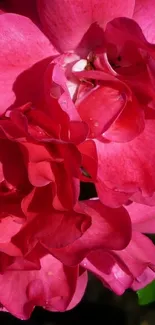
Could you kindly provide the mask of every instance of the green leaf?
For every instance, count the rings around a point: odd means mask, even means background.
[[[155,281],[152,282],[144,288],[138,291],[137,290],[139,304],[142,305],[146,305],[155,301]]]

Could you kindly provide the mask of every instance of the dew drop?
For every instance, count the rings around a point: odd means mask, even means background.
[[[95,127],[98,127],[99,125],[98,121],[97,123],[96,121],[94,124]]]
[[[91,121],[94,119],[91,117],[88,119]]]

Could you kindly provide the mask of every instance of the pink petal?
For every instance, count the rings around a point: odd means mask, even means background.
[[[111,43],[116,45],[117,44],[122,45],[126,43],[124,42],[131,41],[139,47],[146,48],[149,46],[146,40],[140,27],[134,20],[123,17],[119,18],[117,18],[112,21],[108,23],[105,33],[105,36],[108,43],[110,39]]]
[[[140,233],[135,231],[133,231],[131,240],[129,244],[124,250],[120,251],[119,252],[115,251],[115,256],[118,256],[118,259],[122,261],[126,266],[132,275],[136,278],[140,276],[146,268],[148,265],[150,268],[154,268],[155,262],[155,247],[151,240],[147,237]]]
[[[62,67],[59,62],[59,57],[49,65],[44,77],[45,89],[45,93],[47,101],[49,105],[51,115],[55,120],[57,117],[57,115],[60,119],[60,124],[61,122],[62,117],[65,123],[67,118],[66,113],[71,120],[81,120],[73,102],[72,102],[70,94],[67,85],[67,79],[64,72]],[[55,111],[54,112],[51,108],[51,104],[56,105],[57,110]]]
[[[19,218],[7,217],[3,219],[2,219],[0,223],[0,251],[10,256],[21,256],[21,252],[19,248],[18,248],[11,242],[11,238],[20,231],[20,230],[22,226],[21,220]],[[4,266],[5,262],[4,255],[1,260],[0,267],[2,272],[2,268],[4,268]]]
[[[155,206],[155,193],[151,196],[147,196],[145,197],[141,195],[143,194],[139,191],[138,191],[132,195],[131,198],[132,201],[135,202],[143,204],[150,206]]]
[[[88,279],[87,272],[83,270],[83,272],[82,270],[80,275],[79,273],[79,276],[77,280],[77,284],[75,292],[73,297],[68,307],[67,306],[67,310],[69,310],[75,307],[81,300],[84,294],[87,284]]]
[[[131,95],[130,90],[126,84],[120,81],[113,76],[101,71],[82,71],[80,72],[75,72],[75,75],[80,78],[93,79],[102,80],[104,86],[99,86],[94,88],[82,96],[76,102],[76,106],[79,113],[82,119],[89,125],[90,131],[89,137],[97,137],[103,133],[104,137],[110,140],[118,142],[124,142],[132,140],[136,136],[143,131],[144,127],[144,114],[143,109],[138,102],[135,97]],[[109,87],[105,87],[108,85],[109,83]]]
[[[19,257],[22,256],[20,249],[15,246],[11,241],[12,236],[14,236],[19,231],[22,226],[21,219],[17,218],[9,217],[5,217],[7,218],[2,219],[0,223],[0,271],[1,273],[5,272],[8,267],[12,264],[17,256]]]
[[[153,271],[148,267],[147,267],[141,275],[136,279],[135,280],[132,285],[131,288],[136,291],[143,288],[153,281],[155,278],[155,272]]]
[[[96,187],[97,192],[100,199],[102,203],[109,207],[114,208],[118,207],[127,202],[131,195],[131,193],[126,193],[122,191],[114,190],[116,189],[111,189],[106,186],[103,181],[98,178],[98,180],[95,185]]]
[[[15,235],[20,229],[22,225],[20,222],[20,219],[11,217],[12,216],[9,216],[1,220],[0,225],[0,243],[6,243],[11,241],[11,237]]]
[[[66,140],[70,142],[78,143],[83,141],[86,137],[88,133],[88,127],[86,123],[82,121],[73,102],[71,98],[72,94],[70,94],[69,90],[74,91],[78,86],[78,80],[74,80],[75,78],[72,74],[70,65],[77,60],[77,55],[69,53],[68,54],[62,55],[55,59],[48,67],[45,73],[44,78],[44,90],[46,98],[47,107],[46,108],[49,117],[58,124],[59,123],[61,127],[61,138]],[[67,76],[68,69],[70,74]],[[53,111],[52,107],[56,107]]]
[[[82,120],[88,124],[90,131],[89,137],[96,137],[105,132],[117,117],[123,109],[125,105],[125,101],[122,95],[119,91],[109,87],[102,86],[98,86],[88,93],[84,98],[80,98],[80,101],[75,104]]]
[[[95,140],[98,158],[98,175],[99,181],[104,183],[108,188],[119,191],[133,194],[135,192],[139,189],[141,190],[144,196],[151,196],[155,190],[155,171],[154,167],[155,163],[154,140],[155,125],[154,120],[147,120],[145,128],[143,132],[135,139],[127,143],[120,143],[108,142],[103,140],[102,142]]]
[[[76,1],[72,0],[68,1],[60,0],[53,0],[52,2],[49,0],[37,0],[38,8],[41,20],[46,33],[55,45],[63,51],[74,49],[80,42],[84,35],[92,24],[96,22],[101,25],[105,26],[107,22],[111,20],[116,17],[123,16],[131,17],[133,12],[134,6],[134,0],[130,1],[124,2],[120,0],[115,1],[115,0],[106,1],[100,0],[94,0],[90,2],[89,0],[80,0]]]
[[[150,270],[151,266],[154,270],[155,256],[155,247],[150,239],[141,234],[137,232],[133,232],[131,241],[128,246],[124,249],[120,251],[115,251],[108,253],[102,250],[96,251],[88,255],[88,257],[83,260],[81,264],[85,269],[89,270],[99,277],[107,287],[113,290],[117,294],[122,294],[127,288],[131,287],[135,290],[140,288],[154,279],[155,276],[153,271]]]
[[[155,18],[153,13],[154,11],[154,0],[136,0],[135,3],[135,7],[133,15],[133,19],[139,24],[142,29],[144,34],[146,38],[149,42],[154,43],[155,41]]]
[[[101,249],[99,248],[108,249],[121,249],[127,245],[130,239],[131,231],[130,219],[124,208],[113,209],[109,208],[101,204],[100,200],[90,200],[81,202],[80,205],[83,211],[92,217],[92,224],[83,235],[83,236],[70,245],[64,248],[50,250],[52,254],[62,261],[66,264],[70,265],[74,265],[80,262],[84,258],[88,255],[88,253],[96,249]]]
[[[105,286],[112,290],[118,295],[119,295],[123,294],[125,290],[129,288],[132,284],[133,278],[130,274],[126,272],[126,269],[122,267],[122,265],[117,264],[117,261],[113,256],[106,252],[99,250],[96,251],[88,255],[88,257],[84,259],[81,263],[82,266],[86,269],[90,271],[98,277],[102,281]]]
[[[117,118],[107,131],[104,133],[104,137],[112,141],[117,142],[125,142],[130,141],[140,134],[144,129],[145,125],[144,114],[142,107],[141,107],[135,97],[134,99],[133,97],[132,101],[127,102],[126,106],[124,109]]]
[[[79,194],[79,180],[75,178],[80,174],[81,158],[76,148],[73,144],[66,144],[60,145],[52,143],[52,146],[48,144],[45,145],[41,144],[37,144],[26,142],[22,144],[22,148],[24,153],[26,165],[28,166],[28,174],[29,180],[31,184],[38,187],[47,185],[52,182],[55,187],[56,193],[55,193],[63,206],[66,208],[71,208],[76,202],[78,198]],[[64,187],[61,186],[63,181]]]
[[[3,114],[9,106],[16,104],[18,106],[27,102],[31,101],[35,103],[40,100],[38,95],[41,90],[43,74],[47,66],[50,61],[49,57],[54,54],[54,49],[52,45],[50,45],[49,41],[44,35],[29,19],[22,16],[11,14],[0,15],[0,42],[1,46],[0,65],[1,72],[0,87],[1,91],[0,96],[0,113]],[[34,64],[38,63],[38,65]]]
[[[132,226],[135,231],[138,231],[144,233],[154,233],[155,231],[155,207],[152,206],[152,207],[146,205],[135,203],[134,203],[127,205],[126,208],[130,216],[132,222]]]
[[[0,275],[0,301],[3,306],[11,313],[17,317],[23,319],[29,318],[32,311],[35,305],[44,306],[45,309],[63,311],[66,309],[72,299],[73,296],[76,289],[76,283],[78,275],[78,268],[71,268],[65,267],[57,260],[53,256],[47,255],[41,259],[41,269],[37,271],[9,271],[2,275]]]
[[[16,246],[21,248],[23,254],[27,254],[29,252],[39,243],[49,250],[53,248],[60,248],[70,244],[82,236],[91,225],[91,219],[89,215],[83,212],[79,213],[73,210],[69,211],[57,211],[53,209],[52,204],[52,194],[50,197],[49,194],[51,193],[46,190],[48,189],[38,188],[33,197],[29,198],[29,206],[27,206],[28,202],[25,201],[23,204],[24,209],[29,218],[28,221],[18,233],[12,240],[12,241]],[[41,204],[37,204],[39,199],[46,204],[45,208],[41,207]]]

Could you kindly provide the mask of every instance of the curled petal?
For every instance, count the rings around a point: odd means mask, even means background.
[[[45,209],[41,208],[39,212],[39,206],[36,207],[37,203],[37,199],[40,198],[40,193],[33,193],[33,196],[27,198],[29,201],[29,206],[27,201],[23,201],[23,208],[29,217],[27,222],[20,231],[11,241],[18,247],[20,247],[24,255],[25,254],[30,253],[37,243],[41,243],[47,250],[51,250],[53,248],[59,248],[64,247],[75,241],[84,234],[91,224],[91,219],[89,215],[83,212],[79,213],[73,210],[69,211],[57,211],[52,208],[52,202],[50,201],[53,197],[48,197],[48,201],[43,195],[50,194],[41,188],[42,199],[45,203],[45,198],[46,200],[46,205]],[[41,189],[39,188],[37,192]]]
[[[92,252],[90,255],[81,262],[81,265],[86,269],[90,271],[94,274],[102,281],[105,286],[112,290],[118,295],[122,295],[125,291],[127,289],[130,287],[133,281],[133,277],[127,272],[126,268],[121,265],[118,264],[117,261],[113,255],[108,253],[101,250],[97,250],[96,252]]]
[[[129,244],[124,250],[117,252],[115,250],[114,254],[118,257],[118,260],[121,260],[123,264],[127,267],[128,271],[131,275],[132,274],[135,279],[139,277],[144,271],[147,267],[154,270],[155,260],[155,247],[151,240],[147,237],[140,233],[136,231],[133,231],[131,240]]]
[[[153,206],[148,206],[143,204],[133,203],[128,205],[127,204],[126,208],[130,216],[132,222],[132,226],[135,231],[138,231],[144,233],[154,233],[155,231],[155,207]]]
[[[133,12],[134,6],[134,1],[128,1],[125,3],[120,0],[115,1],[95,0],[91,1],[87,0],[83,2],[83,0],[74,1],[54,0],[52,2],[49,0],[37,0],[37,3],[41,21],[43,25],[45,31],[53,43],[62,51],[66,51],[75,49],[80,42],[84,35],[92,24],[96,22],[104,27],[108,22],[116,17],[123,16],[131,17]]]
[[[125,142],[130,141],[140,134],[144,129],[145,125],[144,112],[142,108],[139,104],[135,97],[132,101],[127,102],[127,105],[107,131],[103,134],[105,138],[115,142]]]
[[[135,280],[132,284],[131,288],[136,291],[143,288],[153,281],[155,278],[155,272],[153,271],[148,267],[147,267],[141,275],[136,279]]]
[[[101,249],[99,248],[108,249],[121,249],[127,245],[130,239],[131,233],[131,228],[130,219],[125,209],[121,208],[116,209],[112,209],[105,206],[98,200],[91,200],[87,201],[80,202],[80,206],[83,211],[92,217],[92,224],[82,236],[77,240],[73,244],[61,249],[54,249],[50,250],[52,254],[66,264],[70,265],[74,265],[80,262],[84,258],[88,255],[88,253],[96,249]]]
[[[68,306],[72,299],[76,290],[76,286],[78,275],[78,268],[76,267],[72,268],[64,267],[60,262],[50,255],[47,255],[41,259],[41,269],[37,271],[10,271],[0,276],[0,286],[1,290],[0,299],[2,305],[11,313],[18,318],[25,319],[29,318],[31,313],[36,305],[38,306],[42,306],[47,309],[50,310],[64,311]]]
[[[93,138],[98,136],[106,131],[123,109],[125,104],[125,100],[119,91],[111,88],[101,86],[94,88],[83,98],[78,102],[76,104],[77,109],[83,121],[85,121],[89,126],[90,131],[89,136]]]

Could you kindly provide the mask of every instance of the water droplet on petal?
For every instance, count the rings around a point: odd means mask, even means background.
[[[96,121],[94,124],[95,127],[98,127],[99,125],[98,121],[97,123]]]

